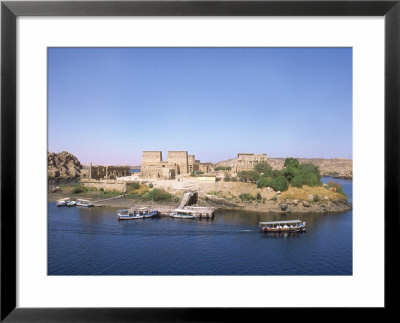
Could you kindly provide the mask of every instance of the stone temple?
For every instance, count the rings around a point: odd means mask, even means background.
[[[109,180],[119,177],[130,176],[130,166],[122,166],[100,165],[93,165],[90,163],[89,167],[82,169],[80,175],[81,179]]]
[[[196,171],[205,173],[209,173],[212,169],[211,163],[202,163],[198,160],[196,160],[194,155],[188,155],[188,151],[168,151],[167,161],[163,161],[162,155],[162,151],[142,151],[141,176],[142,178],[165,179],[173,179],[178,175],[186,175]]]
[[[235,169],[236,172],[246,171],[253,170],[255,165],[258,163],[263,162],[267,162],[267,155],[265,154],[244,153],[238,153],[238,156],[236,160]]]

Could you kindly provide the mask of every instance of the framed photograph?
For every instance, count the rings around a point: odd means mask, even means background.
[[[360,308],[391,309],[395,302],[389,291],[395,286],[393,256],[398,237],[399,93],[399,27],[400,4],[396,1],[264,1],[41,1],[3,1],[1,7],[1,96],[1,321],[12,321],[204,321],[234,321],[238,307],[246,315],[299,308]]]

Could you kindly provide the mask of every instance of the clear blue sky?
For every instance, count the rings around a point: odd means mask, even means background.
[[[67,151],[77,156],[82,163],[117,164],[139,164],[142,150],[161,150],[165,161],[168,150],[187,150],[203,162],[215,162],[235,157],[238,152],[266,153],[269,157],[291,157],[352,158],[352,48],[48,48],[48,151],[53,152]]]

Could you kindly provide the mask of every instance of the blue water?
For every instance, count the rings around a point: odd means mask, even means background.
[[[352,275],[352,211],[341,213],[317,215],[271,215],[252,212],[234,211],[217,211],[214,220],[175,219],[164,217],[143,220],[117,221],[115,208],[57,208],[54,203],[48,203],[48,275],[55,275]],[[307,222],[307,232],[301,233],[264,234],[258,231],[258,222],[283,219],[300,219]],[[352,180],[332,179],[340,183],[351,201],[352,197]],[[323,178],[323,182],[327,182],[333,178]]]

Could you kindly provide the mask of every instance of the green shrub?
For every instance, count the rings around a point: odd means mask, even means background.
[[[176,197],[172,194],[171,194],[164,190],[160,189],[153,189],[153,190],[146,193],[145,196],[146,199],[156,201],[169,201],[176,200]]]
[[[258,201],[262,200],[262,197],[260,193],[257,193],[256,198]]]
[[[260,176],[258,172],[254,171],[242,171],[238,173],[238,178],[240,181],[247,182],[254,182],[258,180],[259,180]]]
[[[312,173],[304,173],[302,174],[303,178],[303,184],[309,186],[319,186],[320,182],[317,175],[316,175]]]
[[[303,174],[310,173],[314,174],[316,177],[319,185],[321,177],[321,175],[318,167],[310,163],[303,163],[305,164],[301,164],[299,168]]]
[[[302,188],[303,182],[304,184],[304,179],[302,175],[297,175],[292,179],[291,184],[291,185],[295,187]]]
[[[275,201],[277,201],[277,196],[273,196],[270,200]]]
[[[258,182],[258,187],[260,187],[261,188],[270,186],[270,184],[269,186],[270,182],[267,178],[263,177],[260,177],[259,181]]]
[[[285,176],[288,181],[291,182],[294,177],[298,175],[299,175],[299,170],[297,168],[293,167],[287,167],[282,170],[282,175]]]
[[[269,176],[272,170],[272,168],[269,164],[268,162],[259,162],[261,163],[257,163],[254,167],[254,170],[258,172],[258,173],[262,173],[266,176]]]
[[[74,194],[78,194],[86,191],[86,189],[81,185],[77,185],[72,189],[71,193]]]
[[[286,158],[284,163],[284,167],[289,168],[299,168],[300,164],[298,160],[294,158],[293,158],[289,157],[291,158]]]
[[[231,181],[232,178],[231,177],[227,172],[224,176],[224,181],[228,182]]]
[[[132,182],[134,183],[131,183],[127,185],[127,189],[128,191],[135,190],[140,188],[140,183],[136,182]]]
[[[241,193],[239,196],[239,198],[242,202],[247,201],[255,200],[255,197],[248,193]]]
[[[153,188],[153,184],[151,182],[149,185],[149,188]]]
[[[275,178],[270,181],[270,187],[274,189],[276,191],[280,191],[282,192],[287,190],[288,188],[288,180],[282,175]]]
[[[270,175],[271,178],[275,178],[281,176],[281,171],[279,170],[272,170],[271,174]]]
[[[320,200],[319,195],[316,195],[316,193],[313,197],[313,201],[315,202],[319,202]]]

